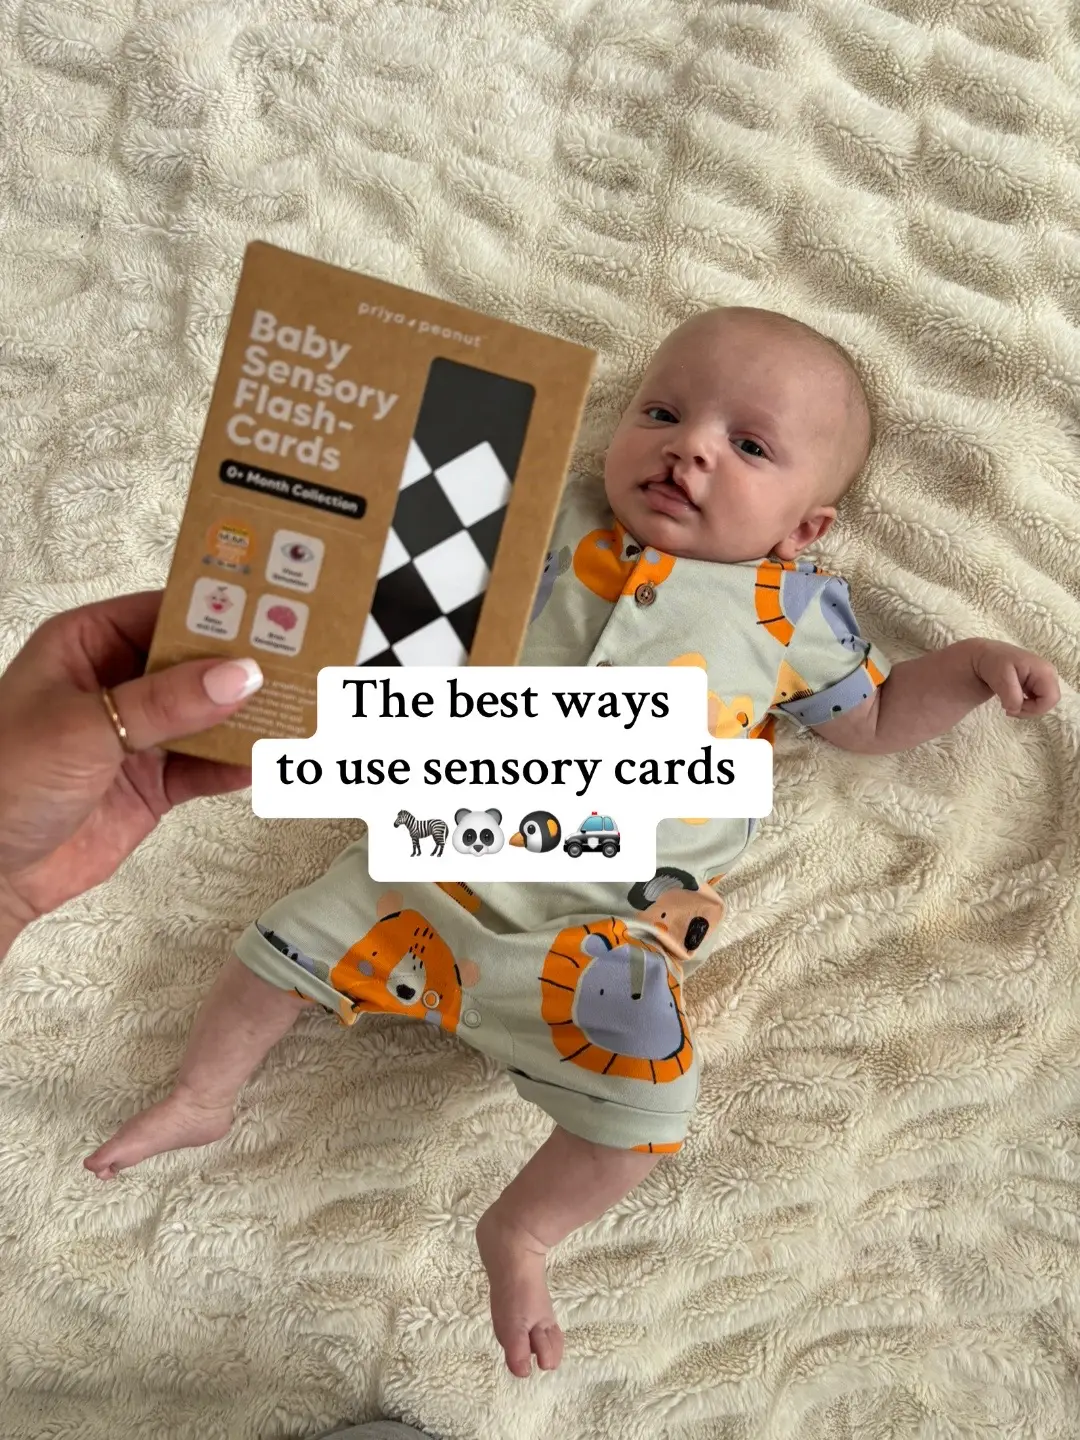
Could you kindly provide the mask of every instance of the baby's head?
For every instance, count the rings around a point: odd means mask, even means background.
[[[857,477],[868,456],[873,436],[869,406],[857,374],[842,348],[801,323],[771,311],[733,307],[702,312],[679,327],[659,347],[608,448],[604,481],[612,511],[636,540],[672,555],[729,563],[775,556],[788,561],[826,532],[836,515],[835,505]]]

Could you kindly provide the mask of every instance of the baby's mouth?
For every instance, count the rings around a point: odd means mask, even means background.
[[[698,510],[699,508],[674,478],[672,471],[667,470],[643,482],[642,489],[655,507],[671,512],[682,510]]]

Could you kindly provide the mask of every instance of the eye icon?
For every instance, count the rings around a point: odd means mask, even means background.
[[[304,564],[314,559],[314,552],[307,546],[300,542],[289,542],[281,546],[281,553],[291,562],[297,564]]]

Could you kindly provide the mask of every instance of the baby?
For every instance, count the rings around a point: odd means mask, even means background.
[[[684,1140],[698,1087],[698,1064],[682,996],[683,981],[711,951],[724,906],[714,886],[751,841],[755,821],[667,821],[658,828],[658,873],[630,888],[596,881],[571,885],[406,885],[385,893],[368,878],[365,840],[343,852],[321,879],[276,903],[243,934],[199,1014],[173,1092],[128,1122],[84,1163],[103,1181],[158,1151],[209,1143],[227,1133],[240,1088],[305,1006],[315,1001],[350,1025],[367,1013],[408,1015],[442,1027],[504,1064],[519,1092],[554,1119],[555,1130],[478,1222],[477,1245],[489,1278],[494,1330],[515,1376],[558,1366],[564,1346],[545,1281],[546,1253],[572,1230],[602,1215]],[[875,755],[908,749],[943,733],[995,693],[1010,716],[1041,716],[1060,698],[1053,668],[1039,657],[1004,643],[972,638],[894,666],[859,633],[844,580],[796,558],[833,524],[836,503],[858,476],[872,447],[872,419],[858,378],[844,350],[799,322],[763,309],[729,308],[700,313],[661,344],[610,442],[603,488],[577,478],[568,487],[521,663],[548,665],[692,664],[708,671],[709,730],[716,738],[771,738],[779,715],[844,749]]]

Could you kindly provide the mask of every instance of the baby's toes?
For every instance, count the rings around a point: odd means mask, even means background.
[[[497,1337],[502,1345],[507,1366],[517,1378],[529,1378],[532,1367],[532,1348],[530,1342],[530,1333],[523,1322],[508,1328],[501,1328]]]
[[[555,1320],[538,1322],[530,1332],[531,1351],[536,1355],[538,1365],[541,1370],[555,1370],[563,1358],[564,1337],[560,1327]]]

